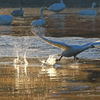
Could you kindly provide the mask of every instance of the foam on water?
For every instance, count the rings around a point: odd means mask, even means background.
[[[57,60],[56,55],[49,55],[49,57],[45,60],[43,60],[41,61],[42,65],[55,65],[56,63],[56,58]]]

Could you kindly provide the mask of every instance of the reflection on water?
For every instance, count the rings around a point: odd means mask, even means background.
[[[52,77],[56,77],[57,76],[57,72],[55,68],[54,69],[52,65],[50,68],[42,67],[41,71],[40,72],[40,73],[45,74],[47,73],[49,77],[50,75],[50,79],[52,79]]]
[[[28,77],[27,68],[27,66],[16,66],[16,72],[15,76],[16,74],[15,79],[15,89],[17,90],[16,94],[28,94],[26,93],[30,94],[30,85],[31,85],[30,81],[30,77]],[[24,91],[23,92],[23,90],[24,90]]]
[[[12,31],[12,26],[1,26],[0,24],[0,33],[7,34],[7,33],[11,33]]]
[[[65,14],[54,14],[50,16],[49,19],[50,23],[53,22],[51,27],[54,27],[60,29],[64,29],[65,27],[65,20],[67,15]]]
[[[80,98],[82,98],[85,100],[87,99],[85,98],[89,98],[92,100],[91,97],[91,96],[97,98],[98,98],[100,93],[100,89],[99,86],[100,82],[99,75],[100,77],[100,72],[99,68],[100,64],[98,66],[95,61],[95,63],[93,64],[89,64],[77,63],[77,69],[73,69],[71,66],[73,65],[74,67],[74,63],[69,65],[70,64],[61,65],[61,67],[60,68],[56,68],[52,66],[34,66],[34,63],[33,66],[28,66],[22,65],[20,66],[16,65],[16,67],[11,66],[13,65],[8,65],[8,67],[4,67],[3,65],[0,65],[0,99],[3,98],[10,98],[7,100],[11,100],[11,98],[22,99],[27,100],[27,99],[31,100],[31,98],[34,98],[34,100],[48,100],[48,98],[52,100],[60,100],[70,98],[68,99],[76,100]],[[76,62],[75,65],[76,67]],[[2,94],[2,98],[1,96]]]

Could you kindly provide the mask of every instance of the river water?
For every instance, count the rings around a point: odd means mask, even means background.
[[[8,32],[12,34],[13,34],[12,28],[13,30],[14,26],[8,27],[0,26],[4,34],[0,35],[0,100],[81,100],[79,99],[86,100],[99,100],[100,98],[100,48],[94,48],[87,50],[77,56],[81,59],[79,61],[75,61],[74,62],[73,57],[69,58],[64,58],[59,62],[57,62],[54,66],[46,65],[41,64],[41,60],[47,59],[49,55],[61,54],[59,53],[63,52],[58,48],[52,46],[46,43],[38,37],[33,35],[21,36],[17,34],[17,36],[10,35],[4,35]],[[76,44],[81,45],[83,44],[100,40],[100,38],[94,38],[74,37],[46,37],[52,40],[62,41],[68,44]],[[24,63],[18,64],[14,63],[15,60],[18,56],[23,60],[24,55],[26,60],[27,59],[28,64],[22,64]],[[57,27],[63,28],[64,26],[62,25],[60,26]],[[56,24],[52,27],[56,26],[57,28]],[[19,33],[20,35],[20,30]]]

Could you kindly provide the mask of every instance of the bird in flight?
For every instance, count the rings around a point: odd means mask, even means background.
[[[93,48],[97,46],[98,45],[100,45],[100,40],[93,42],[87,43],[83,45],[70,45],[63,42],[52,40],[51,40],[47,38],[42,35],[36,33],[32,31],[32,33],[33,33],[38,36],[46,42],[49,43],[49,44],[59,48],[63,49],[63,53],[62,51],[60,58],[56,60],[59,61],[60,61],[62,57],[72,57],[73,55],[75,61],[77,58],[78,60],[77,55],[86,50],[90,48]]]

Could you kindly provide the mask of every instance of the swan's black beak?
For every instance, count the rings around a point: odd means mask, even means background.
[[[93,45],[91,45],[91,48],[95,48],[95,46]]]

